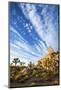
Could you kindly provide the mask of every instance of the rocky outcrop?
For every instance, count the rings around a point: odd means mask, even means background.
[[[16,74],[15,80],[16,80],[20,77],[28,74],[27,68],[25,68],[19,72],[17,76]]]
[[[44,69],[49,70],[54,72],[57,68],[59,65],[59,53],[58,52],[54,52],[54,50],[50,48],[49,48],[48,52],[49,50],[48,54],[49,55],[47,55],[43,58],[38,61],[37,66],[43,67]]]

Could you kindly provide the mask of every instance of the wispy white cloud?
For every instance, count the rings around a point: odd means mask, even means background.
[[[15,35],[19,38],[20,38],[20,39],[23,43],[25,41],[21,35],[19,33],[14,27],[10,26],[10,32],[11,30],[14,34]],[[14,36],[13,35],[13,37],[14,37]]]
[[[36,10],[36,6],[33,4],[30,5],[30,4],[20,4],[21,8],[22,8],[23,12],[27,19],[31,19],[30,20],[35,29],[39,35],[46,43],[48,47],[50,46],[55,50],[57,50],[58,44],[57,46],[58,42],[58,38],[57,40],[58,36],[58,32],[54,30],[56,29],[54,25],[53,20],[54,16],[52,15],[52,11],[49,11],[48,10],[49,7],[51,9],[49,10],[54,10],[55,9],[53,5],[53,8],[52,6],[47,7],[49,6],[48,5],[44,6],[43,5],[40,7],[43,7],[42,11],[39,13],[41,13],[40,17],[37,13]],[[41,15],[43,16],[43,17],[45,24],[43,24],[43,21]],[[26,8],[24,8],[24,5],[25,5]],[[46,30],[48,32],[45,33]],[[46,46],[44,49],[46,50]],[[56,43],[55,41],[56,38]],[[56,27],[58,27],[57,25]],[[46,29],[47,26],[47,30]],[[43,43],[43,42],[42,41],[42,43]],[[52,9],[51,8],[52,7]]]
[[[36,51],[35,48],[34,48],[30,45],[29,44],[26,40],[21,37],[21,35],[16,31],[18,30],[15,30],[11,25],[10,30],[15,33],[14,34],[13,38],[16,34],[16,37],[21,38],[17,40],[15,39],[14,43],[15,44],[11,43],[11,46],[21,49],[19,48],[21,47],[25,50],[35,55],[40,55],[34,51]],[[40,49],[40,48],[39,47],[39,49]],[[38,49],[37,48],[37,50],[38,50]]]
[[[10,62],[12,62],[13,58],[17,58],[18,57],[21,61],[26,62],[26,64],[30,62],[28,61],[33,61],[33,62],[37,60],[39,58],[36,56],[34,56],[34,53],[30,52],[30,54],[23,50],[24,49],[20,50],[22,49],[20,48],[14,44],[11,44],[10,53]]]

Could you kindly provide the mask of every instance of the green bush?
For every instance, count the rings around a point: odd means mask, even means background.
[[[22,78],[25,80],[26,80],[30,77],[27,75],[24,77]]]
[[[38,73],[37,75],[36,73],[36,77],[39,77]]]
[[[36,83],[34,82],[32,82],[31,85],[32,86],[36,85]]]

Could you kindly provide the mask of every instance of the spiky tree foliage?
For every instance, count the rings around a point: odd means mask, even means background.
[[[16,64],[20,62],[19,58],[14,58],[12,62],[16,65],[14,66],[18,65]]]
[[[30,61],[28,65],[29,70],[30,69],[34,68],[34,64]]]
[[[25,64],[25,62],[20,62],[20,66],[24,66]]]

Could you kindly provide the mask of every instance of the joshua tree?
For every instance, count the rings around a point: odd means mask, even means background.
[[[30,69],[34,67],[34,64],[30,61],[28,65],[28,66]]]
[[[20,66],[24,66],[26,64],[24,62],[20,62]]]
[[[10,63],[11,67],[13,64],[14,63]]]
[[[14,58],[12,62],[16,65],[14,66],[18,65],[16,64],[20,62],[19,58]]]

